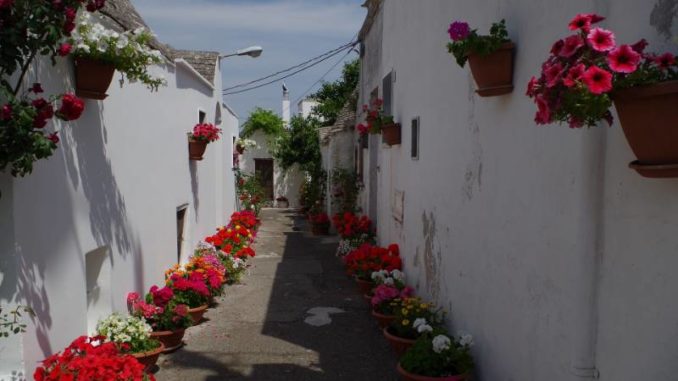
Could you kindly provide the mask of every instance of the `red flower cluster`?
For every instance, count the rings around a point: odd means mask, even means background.
[[[372,221],[366,216],[361,216],[359,217],[352,213],[347,212],[343,214],[337,214],[333,216],[333,223],[338,232],[343,239],[348,239],[361,237],[363,234],[372,235],[371,227]]]
[[[176,273],[171,275],[167,282],[168,286],[171,287],[174,292],[189,292],[197,294],[204,297],[210,297],[210,292],[200,272],[192,272],[186,277]]]
[[[62,100],[62,104],[56,115],[60,118],[66,121],[76,120],[80,117],[84,109],[84,102],[73,94],[68,93],[63,95]]]
[[[255,229],[259,225],[259,221],[254,213],[249,211],[234,212],[229,223],[226,227],[219,228],[216,234],[205,238],[205,242],[210,243],[218,249],[227,254],[232,254],[238,257],[244,257],[248,256],[253,257],[256,253],[248,246],[254,241]]]
[[[114,342],[105,342],[105,337],[91,337],[81,336],[75,340],[62,352],[53,355],[42,361],[42,365],[35,370],[33,378],[37,381],[91,381],[96,380],[119,381],[155,381],[154,375],[144,373],[144,366],[132,356],[121,354]]]
[[[378,98],[372,101],[369,106],[367,105],[363,105],[363,112],[367,112],[366,120],[366,124],[361,123],[356,126],[357,129],[362,136],[368,133],[380,133],[383,126],[385,126],[393,123],[393,116],[383,115],[383,100]]]
[[[399,248],[397,244],[392,244],[387,248],[378,247],[366,243],[362,245],[357,249],[353,251],[343,258],[346,268],[348,274],[364,280],[371,281],[371,274],[376,271],[383,270],[389,271],[402,269],[402,262],[399,253]]]
[[[647,42],[642,40],[632,45],[617,45],[612,31],[592,26],[605,18],[594,14],[579,14],[569,24],[569,29],[578,33],[557,41],[551,48],[551,55],[542,66],[542,72],[539,78],[532,77],[528,84],[527,95],[535,100],[538,110],[535,117],[536,124],[548,124],[554,122],[566,122],[573,128],[596,125],[602,118],[612,125],[613,118],[610,111],[611,103],[609,94],[613,89],[651,83],[678,78],[678,69],[675,65],[675,57],[668,52],[660,56],[644,53]]]
[[[193,131],[189,136],[193,140],[198,141],[213,142],[218,140],[221,130],[210,123],[203,123],[194,126]]]
[[[230,222],[231,225],[239,225],[243,226],[248,229],[253,230],[260,224],[260,222],[255,213],[250,211],[244,210],[246,211],[236,212],[232,214]]]
[[[309,220],[312,224],[319,225],[329,225],[330,222],[329,217],[326,213],[320,213],[316,214],[311,214],[308,216]]]

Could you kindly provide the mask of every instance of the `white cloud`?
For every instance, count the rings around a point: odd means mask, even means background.
[[[136,0],[135,5],[144,18],[153,23],[170,24],[177,27],[204,28],[225,30],[236,30],[242,32],[290,33],[309,34],[316,36],[343,36],[357,33],[364,18],[365,10],[354,3],[330,3],[326,1],[311,0],[281,1],[262,3],[247,2],[231,3],[217,3],[204,1],[148,0]]]

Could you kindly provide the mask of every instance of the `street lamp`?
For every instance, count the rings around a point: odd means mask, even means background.
[[[249,56],[253,58],[259,57],[262,54],[263,48],[259,46],[252,46],[236,51],[237,52],[231,54],[221,55],[220,58],[223,58],[235,56]]]

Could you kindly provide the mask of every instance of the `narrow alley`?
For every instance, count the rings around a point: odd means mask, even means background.
[[[257,255],[252,261],[250,272],[243,279],[242,284],[230,287],[228,292],[218,300],[218,306],[208,311],[205,322],[187,331],[184,348],[161,358],[156,378],[165,381],[196,380],[297,380],[395,380],[395,357],[369,312],[368,305],[360,294],[354,282],[345,275],[341,262],[335,255],[338,240],[336,236],[312,236],[305,227],[306,221],[299,219],[293,211],[281,209],[264,209],[261,215],[262,223],[255,245]]]

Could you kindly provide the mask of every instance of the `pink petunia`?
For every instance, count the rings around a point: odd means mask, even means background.
[[[563,84],[567,87],[571,87],[575,86],[577,81],[579,81],[585,72],[586,68],[584,64],[579,64],[571,68],[570,68],[567,74],[563,80]]]
[[[586,71],[582,77],[584,82],[588,88],[590,92],[597,95],[605,93],[612,89],[612,75],[611,73],[596,66],[590,66]]]
[[[633,50],[631,46],[627,45],[622,45],[617,48],[609,52],[607,60],[608,64],[613,71],[620,73],[632,73],[636,71],[641,58],[640,54]]]
[[[615,38],[614,33],[610,31],[602,28],[594,28],[588,33],[587,40],[593,49],[600,52],[606,52],[611,50],[615,48]]]
[[[676,64],[676,59],[674,55],[668,52],[665,53],[655,58],[654,61],[657,66],[662,69],[665,70],[669,69],[672,66]]]
[[[544,69],[544,75],[547,83],[546,84],[547,87],[552,87],[556,86],[559,82],[561,78],[563,70],[563,65],[558,63],[547,65]]]
[[[585,43],[583,39],[578,35],[572,35],[564,40],[564,44],[562,48],[559,53],[560,56],[568,58],[574,55]]]
[[[539,84],[538,80],[533,76],[528,83],[526,93],[526,95],[530,97],[534,97],[536,94]]]
[[[604,20],[604,17],[600,16],[596,14],[578,14],[571,20],[568,26],[570,30],[575,30],[579,29],[585,32],[589,31],[592,24],[594,24]]]
[[[535,117],[535,122],[538,124],[548,124],[552,122],[552,118],[551,111],[550,107],[547,101],[542,95],[536,97],[536,103],[538,107],[538,111]]]

